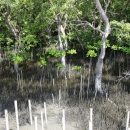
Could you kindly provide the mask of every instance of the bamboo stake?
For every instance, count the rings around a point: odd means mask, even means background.
[[[59,71],[57,67],[57,79],[59,76],[58,71]]]
[[[6,130],[9,130],[9,125],[8,116],[8,112],[6,108],[5,111],[5,116],[6,126]]]
[[[21,69],[21,75],[20,84],[22,91],[23,89],[23,74]]]
[[[74,87],[74,97],[76,94],[76,84]]]
[[[59,108],[61,105],[60,103],[61,99],[61,89],[59,89]]]
[[[130,112],[128,110],[127,114],[127,118],[126,125],[126,130],[129,130],[129,116]]]
[[[70,62],[69,64],[69,71],[68,76],[70,80],[71,75],[71,71]]]
[[[18,87],[17,85],[17,91],[20,87],[20,76],[18,72],[17,74],[17,83]]]
[[[41,110],[41,122],[42,130],[44,130],[43,118],[43,112]]]
[[[54,105],[54,96],[52,92],[52,99]]]
[[[52,82],[53,78],[51,71],[50,74],[50,82]]]
[[[85,76],[82,76],[82,82],[83,94],[83,100],[85,96],[85,88],[84,90],[85,86],[84,84],[85,78]]]
[[[52,82],[53,86],[54,87],[55,82],[54,81],[54,77]]]
[[[35,126],[35,130],[38,130],[37,125],[37,116],[34,116]]]
[[[16,120],[17,130],[19,130],[19,124],[18,113],[17,100],[14,101],[15,108]]]
[[[29,111],[30,119],[30,124],[32,125],[33,124],[32,119],[32,111],[31,106],[31,102],[32,101],[28,100]]]
[[[62,124],[63,130],[65,130],[65,110],[63,108],[62,114],[63,112],[62,120]]]
[[[92,123],[93,122],[89,121],[89,130],[92,130]]]
[[[93,128],[93,117],[92,119],[93,115],[93,108],[90,108],[90,120],[89,124],[91,128],[89,129],[92,130]]]
[[[89,71],[88,76],[88,81],[87,94],[87,99],[88,97],[88,93],[90,85],[90,76],[92,63],[92,57],[90,57],[89,68],[89,69],[88,73]]]
[[[82,101],[82,95],[83,88],[82,84],[83,86],[82,81],[82,74],[81,76],[80,87],[79,98],[79,102]]]
[[[39,85],[42,93],[42,79],[41,77]]]
[[[67,79],[65,75],[65,83],[66,89],[68,85],[67,84]]]
[[[47,114],[46,103],[44,101],[44,105],[45,117],[45,123],[47,127]]]

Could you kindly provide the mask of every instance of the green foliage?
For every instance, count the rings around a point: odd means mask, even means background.
[[[101,46],[101,43],[98,36],[95,36],[92,29],[90,28],[84,29],[86,28],[79,27],[81,28],[75,28],[69,32],[67,33],[67,37],[70,41],[70,46],[75,49],[78,50],[78,49],[82,49],[86,50],[84,49],[91,50],[99,50]],[[97,41],[99,42],[94,42]]]
[[[4,37],[4,35],[2,34],[0,34],[0,42],[3,41]]]
[[[113,45],[110,47],[114,50],[118,50],[118,46],[117,45]]]
[[[91,56],[89,57],[96,57],[97,55],[97,53],[93,50],[89,50],[86,55],[87,57]]]
[[[14,56],[12,60],[16,63],[18,64],[22,62],[23,62],[23,57],[21,56]]]
[[[122,43],[120,42],[124,42],[124,39],[126,41],[130,40],[130,23],[126,23],[123,21],[120,22],[116,21],[111,21],[111,25],[113,29],[112,35],[115,36],[116,36],[117,40],[117,42]]]
[[[39,57],[40,57],[40,53],[37,53],[36,56]]]
[[[65,65],[62,65],[64,64],[58,63],[57,62],[56,67],[61,68]]]
[[[28,52],[24,50],[22,50],[17,52],[13,51],[8,51],[9,53],[9,57],[11,60],[12,61],[17,63],[18,64],[26,60],[30,60],[30,56]]]
[[[41,57],[40,60],[39,65],[40,63],[40,67],[46,66],[46,61],[44,57]]]
[[[130,48],[129,50],[130,46],[130,23],[126,23],[123,21],[119,22],[114,20],[115,21],[111,21],[111,25],[113,29],[112,34],[111,32],[111,37],[110,41],[111,39],[116,42],[112,43],[113,44],[115,45],[111,45],[111,49],[118,50],[120,50],[128,54],[129,52],[130,54]]]
[[[24,44],[26,49],[29,50],[31,49],[29,48],[36,46],[38,42],[35,35],[28,35],[23,38],[22,39],[22,44]]]
[[[12,43],[14,42],[13,39],[12,39],[8,37],[6,38],[7,42],[6,41],[7,45],[13,44]]]
[[[69,40],[73,40],[76,36],[75,32],[73,31],[69,32],[67,34],[67,39]]]
[[[12,36],[6,24],[5,25],[5,21],[1,14],[0,15],[0,43],[4,45],[4,44],[8,42],[8,40],[13,40],[12,37]],[[0,8],[0,12],[2,12],[2,8],[4,8],[3,11],[5,8],[5,7],[1,5]]]
[[[77,54],[76,50],[74,49],[70,49],[72,50],[68,50],[67,53],[73,55],[73,54]]]
[[[113,20],[120,21],[124,19],[125,21],[129,23],[130,21],[129,17],[130,15],[129,11],[130,13],[130,5],[129,7],[130,3],[127,2],[129,1],[123,0],[116,0],[112,2],[111,3],[109,7],[109,10],[112,11],[108,13],[110,18]]]
[[[1,4],[9,4],[7,5],[11,4],[12,1],[10,0],[1,0]]]
[[[126,47],[124,46],[120,48],[122,49],[121,50],[127,54],[130,54],[130,47]]]
[[[80,66],[76,66],[72,67],[72,70],[77,70],[77,71],[82,69],[82,67]]]
[[[109,40],[106,40],[106,48],[110,48],[110,45]]]
[[[101,47],[101,41],[97,41],[99,42],[93,42],[93,44],[88,42],[87,46],[86,44],[86,49],[91,50],[93,50],[98,51]]]
[[[56,58],[61,57],[66,55],[66,52],[62,50],[58,50],[50,49],[46,52],[50,55],[56,57]]]
[[[64,27],[66,26],[66,30],[67,36],[65,37],[61,36],[63,43],[66,38],[69,44],[68,46],[69,50],[65,52],[66,51],[56,50],[50,49],[46,54],[48,58],[53,57],[58,58],[64,56],[68,54],[72,55],[77,53],[76,50],[84,49],[85,53],[87,51],[86,56],[95,57],[97,56],[97,52],[101,47],[101,37],[98,31],[94,30],[90,27],[85,25],[80,21],[87,21],[91,23],[96,27],[99,23],[100,19],[99,14],[95,8],[95,1],[87,1],[83,0],[79,1],[75,0],[65,0],[59,1],[55,0],[47,1],[35,0],[37,1],[31,0],[2,0],[0,4],[0,13],[1,11],[0,18],[0,42],[8,51],[9,56],[12,61],[19,63],[30,59],[29,52],[31,48],[38,47],[43,47],[42,45],[49,44],[49,45],[57,43],[57,23],[56,19],[58,14],[61,20]],[[130,5],[125,8],[126,0],[118,1],[117,0],[110,3],[108,15],[111,19],[111,23],[112,31],[108,41],[106,43],[106,48],[108,47],[115,50],[120,50],[126,53],[130,53],[130,13]],[[19,42],[23,43],[19,47],[19,43],[14,43],[15,41],[13,34],[10,29],[7,25],[2,15],[6,13],[6,5],[9,5],[11,8],[11,12],[9,16],[9,19],[13,25],[17,30],[21,32],[21,38]],[[39,57],[46,57],[40,55],[40,53],[36,55],[40,58],[41,65],[46,65],[45,59]],[[14,54],[14,48],[16,44],[18,48]],[[103,0],[100,3],[105,7]],[[122,17],[121,14],[124,7],[124,11]],[[120,19],[124,19],[121,21],[120,23]],[[102,30],[104,28],[101,26]]]

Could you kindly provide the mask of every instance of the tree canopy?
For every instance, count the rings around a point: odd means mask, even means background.
[[[0,4],[0,43],[3,49],[8,50],[8,55],[10,60],[15,61],[19,63],[25,60],[30,60],[31,58],[30,51],[31,49],[39,47],[44,49],[45,46],[49,46],[51,45],[56,46],[58,42],[58,32],[57,23],[58,21],[57,16],[60,16],[60,21],[65,29],[66,36],[64,37],[62,33],[60,35],[63,43],[67,38],[68,42],[68,51],[70,52],[82,50],[85,54],[87,56],[93,57],[97,56],[97,52],[101,49],[101,38],[100,31],[98,31],[99,28],[103,29],[104,28],[102,19],[100,14],[97,9],[94,1],[84,0],[79,1],[75,0],[59,0],[61,1],[53,0],[42,0],[44,1],[39,0],[35,1],[36,0],[2,0]],[[112,29],[111,33],[107,40],[106,47],[116,50],[120,50],[128,54],[130,53],[130,25],[129,21],[130,13],[130,0],[125,0],[119,1],[111,1],[107,9],[108,11],[106,12],[110,22]],[[54,50],[53,51],[53,55],[50,50],[48,54],[58,57],[62,56],[64,54]],[[7,20],[9,21],[11,26],[15,29],[15,33],[19,35],[20,38],[16,41],[14,34],[11,30],[11,28],[7,22]],[[102,6],[105,11],[107,1],[108,0],[100,0]],[[43,60],[45,57],[40,53],[39,58]],[[14,49],[17,45],[17,50],[14,55]],[[7,19],[6,18],[7,13],[9,13]],[[69,54],[65,51],[64,53]]]

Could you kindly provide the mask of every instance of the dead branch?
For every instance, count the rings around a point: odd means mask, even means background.
[[[130,77],[130,71],[125,71],[121,74],[123,75],[118,76],[118,81],[121,81],[123,79],[128,80]]]

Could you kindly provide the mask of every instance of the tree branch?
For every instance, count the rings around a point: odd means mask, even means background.
[[[127,71],[123,72],[121,76],[118,76],[118,81],[121,81],[123,79],[127,80],[130,79],[130,71]]]
[[[85,25],[89,26],[95,30],[99,31],[103,36],[104,34],[104,33],[100,28],[100,22],[98,27],[94,27],[94,25],[87,21],[80,21],[83,23],[75,25],[78,26],[83,26],[81,25],[87,26]]]
[[[11,9],[9,5],[7,5],[7,11],[4,15],[4,16],[7,20],[9,15],[10,15]]]
[[[7,10],[5,14],[2,14],[7,24],[11,31],[14,35],[16,41],[20,40],[19,39],[19,36],[20,32],[16,29],[9,19],[8,17],[9,17],[11,10],[10,6],[8,4],[7,6]]]
[[[109,1],[107,3],[106,0],[104,0],[105,6],[105,14],[107,11],[107,9],[109,5],[111,0],[107,0]]]
[[[96,5],[99,12],[105,24],[105,31],[104,29],[105,37],[107,37],[109,35],[111,30],[108,18],[106,15],[106,13],[103,9],[99,1],[100,0],[95,0]],[[106,4],[106,9],[105,9],[107,12],[107,8],[110,2],[110,0],[109,1],[107,5]]]

